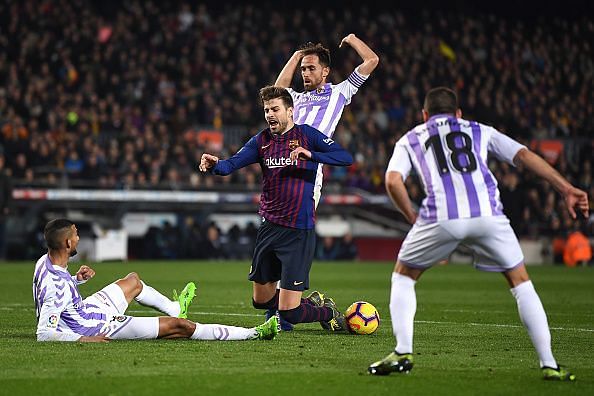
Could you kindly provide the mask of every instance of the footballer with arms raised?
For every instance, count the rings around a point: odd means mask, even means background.
[[[275,85],[287,88],[294,101],[294,109],[293,118],[296,123],[309,125],[317,129],[328,137],[332,137],[343,112],[345,108],[379,63],[379,57],[369,46],[355,35],[351,33],[343,38],[339,45],[339,49],[347,45],[352,47],[362,59],[362,63],[355,68],[347,79],[337,84],[328,83],[327,79],[330,73],[331,59],[329,50],[320,44],[307,43],[294,53],[287,62],[277,78]],[[317,170],[314,192],[315,207],[318,205],[321,195],[323,173],[321,163]],[[290,88],[294,73],[299,66],[305,91],[298,92]],[[291,325],[286,323],[281,319],[282,330],[291,330]],[[324,295],[316,291],[310,297],[320,299]],[[275,312],[267,311],[267,318]]]
[[[308,43],[304,45],[291,56],[277,78],[275,85],[286,88],[293,98],[294,106],[293,118],[296,124],[304,124],[312,126],[328,137],[332,137],[345,107],[350,103],[352,98],[378,65],[379,57],[360,39],[353,34],[349,34],[341,40],[339,48],[349,44],[364,61],[356,67],[347,79],[337,84],[326,82],[330,72],[331,60],[329,50],[320,44]],[[302,76],[304,92],[297,92],[289,87],[298,65]],[[315,202],[317,207],[320,198],[322,183],[322,168],[321,163],[317,171],[315,187]]]
[[[73,277],[68,271],[68,262],[70,257],[76,255],[79,238],[76,224],[66,219],[56,219],[47,223],[44,230],[44,237],[49,251],[36,262],[33,283],[33,294],[37,318],[37,341],[48,341],[106,342],[112,339],[127,339],[187,338],[198,340],[231,340],[272,339],[278,333],[278,325],[276,317],[255,328],[246,328],[213,324],[199,324],[186,319],[188,307],[195,295],[195,285],[191,281],[173,301],[142,281],[136,273],[131,273],[84,299],[78,290],[78,286],[95,276],[95,271],[86,265],[81,266]],[[136,300],[139,304],[153,308],[168,315],[160,317],[133,317],[124,314],[132,300]]]
[[[397,343],[395,350],[383,359],[370,365],[369,374],[384,375],[394,372],[409,372],[413,366],[413,323],[416,310],[415,284],[424,271],[450,255],[460,243],[474,250],[476,268],[487,271],[501,272],[506,279],[517,302],[519,314],[537,352],[544,378],[555,380],[572,380],[576,377],[559,366],[552,353],[550,332],[544,308],[527,272],[521,247],[508,219],[503,212],[496,180],[486,164],[489,154],[514,166],[523,166],[548,181],[563,196],[571,217],[576,218],[576,209],[587,218],[589,209],[587,194],[573,186],[544,160],[519,143],[487,125],[463,119],[455,91],[442,87],[430,90],[426,96],[422,113],[424,122],[407,133],[397,142],[385,175],[387,192],[396,206],[413,226],[403,242],[392,276],[390,307],[394,335]],[[418,214],[413,209],[404,182],[413,168],[421,179],[426,195]]]
[[[288,91],[283,87],[269,86],[261,89],[260,94],[266,121],[269,127],[255,135],[234,155],[225,161],[206,153],[202,155],[199,169],[203,172],[209,172],[219,175],[228,175],[236,170],[258,162],[263,172],[263,182],[259,213],[263,219],[258,231],[252,264],[248,278],[253,282],[253,304],[255,308],[278,310],[281,318],[291,324],[315,322],[321,322],[326,329],[333,331],[346,330],[344,317],[332,299],[318,295],[302,298],[303,291],[309,288],[309,274],[314,254],[316,237],[314,228],[315,218],[314,185],[319,164],[346,166],[352,164],[352,156],[330,138],[308,125],[296,125],[293,120],[293,100]],[[280,291],[275,287],[280,279]]]

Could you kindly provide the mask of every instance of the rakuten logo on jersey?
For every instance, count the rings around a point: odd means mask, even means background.
[[[291,161],[292,160],[288,157],[283,157],[279,158],[266,158],[265,160],[265,166],[271,169],[274,168],[280,168],[285,167],[291,165],[297,165],[299,161],[295,160]]]

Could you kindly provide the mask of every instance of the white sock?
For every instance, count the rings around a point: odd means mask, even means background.
[[[541,367],[546,366],[556,368],[558,364],[552,354],[551,343],[551,337],[548,325],[547,317],[540,299],[531,281],[527,281],[509,290],[516,299],[519,313],[521,320],[526,328],[539,357]]]
[[[392,321],[393,333],[397,341],[396,352],[400,354],[413,353],[413,336],[414,318],[416,311],[416,304],[415,283],[417,282],[410,277],[393,272],[392,277],[392,283],[390,301],[390,312]]]
[[[197,340],[218,340],[223,341],[246,340],[255,339],[258,335],[257,331],[253,328],[247,328],[215,324],[204,324],[196,323],[196,329],[190,338]]]
[[[157,290],[141,281],[143,288],[141,292],[134,298],[138,303],[145,306],[151,307],[173,317],[177,317],[180,313],[180,306],[178,301],[173,301],[168,298],[159,292]]]

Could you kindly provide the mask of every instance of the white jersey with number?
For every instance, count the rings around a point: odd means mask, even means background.
[[[303,92],[297,92],[290,88],[287,89],[293,98],[294,106],[294,120],[296,124],[306,124],[313,127],[321,132],[328,137],[332,137],[343,112],[345,107],[350,104],[351,99],[366,80],[368,76],[360,74],[357,67],[347,79],[336,85],[328,83],[315,90]],[[319,196],[322,184],[322,167],[321,163],[318,167],[314,192]]]
[[[419,125],[404,135],[396,144],[386,172],[397,171],[406,179],[413,167],[421,180],[426,196],[419,211],[418,222],[427,224],[445,220],[503,215],[496,179],[487,166],[487,157],[489,153],[493,154],[499,159],[513,165],[513,159],[519,150],[526,147],[491,127],[474,121],[469,121],[449,115],[434,115],[425,123]]]

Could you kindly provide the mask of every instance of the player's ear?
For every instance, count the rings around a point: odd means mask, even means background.
[[[293,119],[293,115],[294,109],[293,107],[288,107],[287,110],[287,114],[289,119]]]
[[[422,109],[422,113],[423,121],[426,122],[428,121],[429,117],[429,116],[428,112],[424,109]]]
[[[322,77],[325,79],[329,75],[330,69],[328,66],[322,68]]]
[[[456,118],[462,118],[462,110],[459,108],[457,109],[455,114]]]

